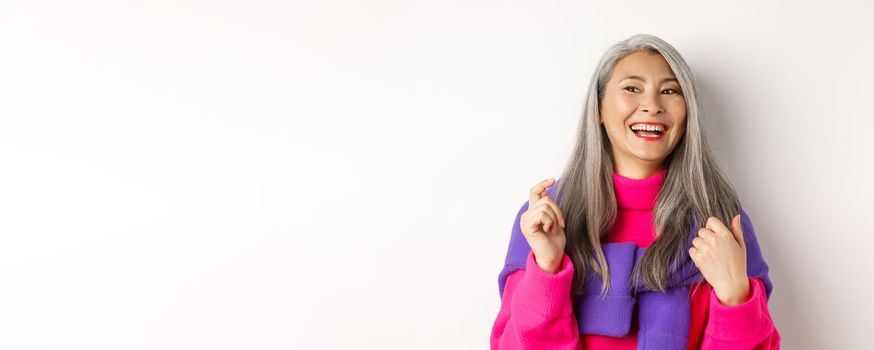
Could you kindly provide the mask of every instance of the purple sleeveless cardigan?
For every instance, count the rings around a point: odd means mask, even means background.
[[[669,276],[665,292],[652,291],[641,283],[632,285],[631,274],[636,263],[641,260],[647,248],[638,247],[635,243],[601,243],[609,267],[611,287],[604,299],[600,295],[602,279],[589,268],[585,285],[585,295],[575,300],[574,312],[578,323],[580,333],[619,337],[627,335],[631,328],[634,304],[638,304],[638,350],[687,349],[690,318],[689,285],[705,280],[687,253],[678,270]],[[525,268],[528,255],[531,249],[521,231],[519,220],[528,207],[527,200],[518,211],[512,230],[504,267],[498,276],[499,296],[503,296],[506,280],[510,273]],[[772,290],[772,284],[768,276],[768,266],[764,260],[749,216],[741,209],[741,224],[747,251],[747,271],[749,276],[762,278],[768,300]],[[692,240],[697,236],[698,228],[697,219],[693,215],[687,242],[687,250],[692,247]],[[554,192],[559,180],[546,191],[555,200]]]

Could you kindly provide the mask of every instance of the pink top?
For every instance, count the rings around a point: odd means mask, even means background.
[[[637,307],[628,336],[620,337],[580,334],[570,298],[574,269],[571,259],[565,254],[559,271],[553,275],[542,271],[536,263],[534,253],[529,253],[525,269],[512,272],[507,278],[500,310],[492,328],[490,339],[491,349],[579,349],[594,350],[601,349],[634,350],[637,345]],[[770,316],[763,281],[758,278],[750,278],[751,294],[746,302],[733,306],[723,306],[707,281],[690,287],[691,317],[689,336],[689,349],[779,349],[780,336]],[[653,207],[665,175],[663,170],[645,179],[633,179],[614,173],[613,177],[618,207],[617,219],[605,243],[620,242],[633,242],[642,247],[649,247],[656,238],[653,226]]]

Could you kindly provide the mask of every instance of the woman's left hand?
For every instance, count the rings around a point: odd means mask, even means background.
[[[732,229],[728,229],[717,217],[709,217],[704,228],[699,229],[698,234],[692,241],[693,246],[688,251],[691,258],[706,280],[713,288],[719,300],[723,305],[732,306],[745,302],[749,299],[750,286],[747,273],[746,254],[746,248],[740,221],[740,215],[736,215],[731,222]]]

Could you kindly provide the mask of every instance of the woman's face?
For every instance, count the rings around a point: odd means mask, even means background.
[[[640,178],[663,168],[664,159],[672,152],[685,130],[686,102],[679,84],[668,64],[660,54],[639,51],[628,55],[617,62],[600,103],[599,110],[599,121],[604,124],[613,152],[615,171],[626,176]],[[641,123],[649,123],[663,127],[663,132],[641,131],[633,131],[632,126]]]

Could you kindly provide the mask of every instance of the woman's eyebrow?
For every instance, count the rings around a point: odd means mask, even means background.
[[[646,81],[647,80],[640,76],[635,74],[631,74],[623,78],[620,82],[629,79],[634,79],[646,82]],[[663,79],[662,82],[663,83],[667,81],[673,81],[678,83],[678,81],[676,77],[671,76]]]

